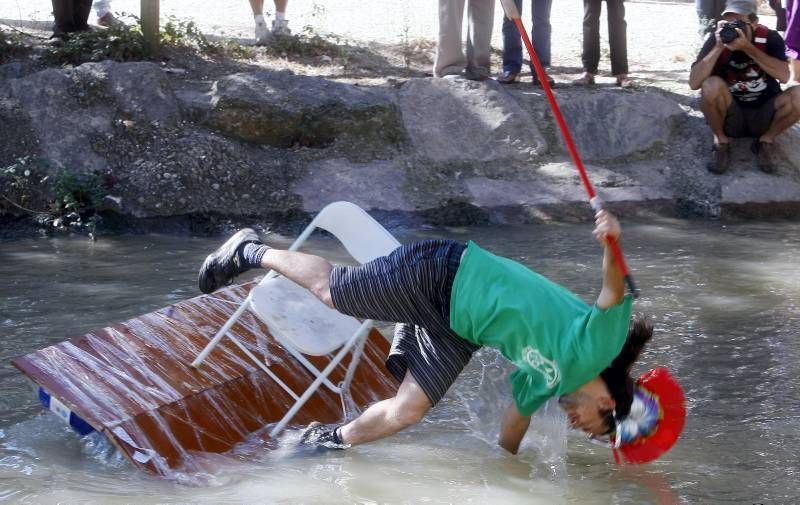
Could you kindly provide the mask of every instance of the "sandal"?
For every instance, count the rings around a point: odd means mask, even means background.
[[[578,86],[589,86],[595,84],[595,79],[594,75],[586,71],[581,77],[576,79],[572,81],[572,84]]]
[[[632,88],[634,86],[634,82],[625,74],[621,74],[616,77],[616,85],[624,89]]]

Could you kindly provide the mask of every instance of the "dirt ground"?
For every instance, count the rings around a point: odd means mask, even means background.
[[[428,0],[411,0],[401,3],[384,0],[371,0],[369,9],[364,9],[362,0],[304,0],[290,2],[287,15],[294,33],[328,34],[329,47],[316,48],[312,55],[284,51],[279,47],[254,47],[254,59],[242,62],[171,61],[170,65],[188,69],[194,78],[208,78],[245,68],[287,69],[299,74],[324,76],[329,78],[377,83],[430,74],[434,55],[437,26],[436,2]],[[629,63],[632,75],[641,86],[656,86],[684,95],[691,94],[686,85],[688,69],[699,47],[693,3],[637,0],[626,2],[628,30]],[[194,21],[204,33],[252,44],[252,16],[248,2],[216,2],[209,0],[171,0],[161,4],[162,21],[172,16]],[[551,19],[553,30],[553,75],[560,84],[566,83],[581,74],[582,2],[578,0],[559,0],[554,4]],[[49,35],[51,9],[49,0],[0,0],[0,27],[22,31],[40,39]],[[493,37],[494,57],[493,70],[499,72],[501,65],[501,37],[502,11],[498,0]],[[602,51],[600,84],[611,85],[614,79],[607,75],[609,65],[604,13],[601,23]],[[138,13],[139,0],[112,0],[112,10],[117,13]],[[774,27],[775,16],[764,15],[761,22]],[[268,0],[266,10],[269,15],[273,7]],[[522,17],[529,23],[528,14],[525,10]]]

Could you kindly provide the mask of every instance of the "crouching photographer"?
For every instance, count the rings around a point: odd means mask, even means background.
[[[730,138],[754,137],[753,150],[758,156],[758,168],[767,173],[775,173],[774,141],[776,136],[800,120],[800,86],[782,91],[779,83],[786,83],[790,76],[784,41],[780,34],[758,23],[756,0],[728,0],[716,32],[707,38],[690,72],[689,83],[691,89],[701,89],[701,109],[714,135],[713,158],[708,170],[718,174],[724,173],[730,165]]]

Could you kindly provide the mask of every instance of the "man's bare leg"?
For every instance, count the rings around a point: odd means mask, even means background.
[[[262,15],[263,13],[263,8],[264,0],[249,0],[254,17],[256,15]]]
[[[794,84],[800,84],[800,60],[796,59],[790,59],[790,82]]]
[[[700,107],[714,135],[716,144],[726,144],[731,141],[724,131],[724,124],[728,109],[733,99],[727,85],[724,80],[716,76],[712,76],[703,81],[701,91]]]
[[[395,397],[373,404],[356,419],[340,428],[340,437],[345,444],[352,445],[362,444],[384,438],[396,433],[419,422],[430,409],[432,405],[429,399],[411,373],[407,371],[404,379],[399,387]]]
[[[272,33],[278,35],[290,35],[291,32],[288,26],[288,21],[286,18],[286,11],[288,0],[274,0],[275,10],[276,8],[275,17],[272,24]]]
[[[264,0],[249,0],[253,14],[255,25],[255,39],[257,44],[261,44],[266,43],[270,33],[263,15]]]
[[[775,116],[769,129],[759,139],[761,142],[772,143],[777,135],[789,128],[800,120],[800,87],[792,87],[782,92],[775,100]]]
[[[332,266],[327,260],[318,256],[300,252],[275,249],[268,249],[262,258],[261,263],[262,268],[275,270],[299,285],[307,289],[328,306],[333,308],[330,292],[330,277]]]

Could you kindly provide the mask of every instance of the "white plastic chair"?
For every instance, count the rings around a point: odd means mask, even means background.
[[[361,322],[328,307],[308,291],[274,271],[269,271],[193,362],[191,366],[198,367],[219,342],[226,335],[255,363],[295,399],[295,403],[269,433],[272,438],[283,430],[310,397],[323,385],[341,396],[347,391],[360,358],[365,341],[373,324],[372,319]],[[362,264],[388,254],[401,245],[392,235],[360,207],[349,202],[340,201],[329,204],[317,215],[290,247],[290,251],[298,250],[316,228],[324,229],[335,236],[355,260]],[[266,324],[275,339],[316,377],[309,387],[299,396],[242,344],[228,331],[248,307]],[[328,376],[347,354],[352,351],[352,357],[343,381],[338,386],[330,382]],[[331,353],[340,349],[329,364],[321,371],[303,355],[322,356]],[[345,404],[342,396],[343,410]]]

